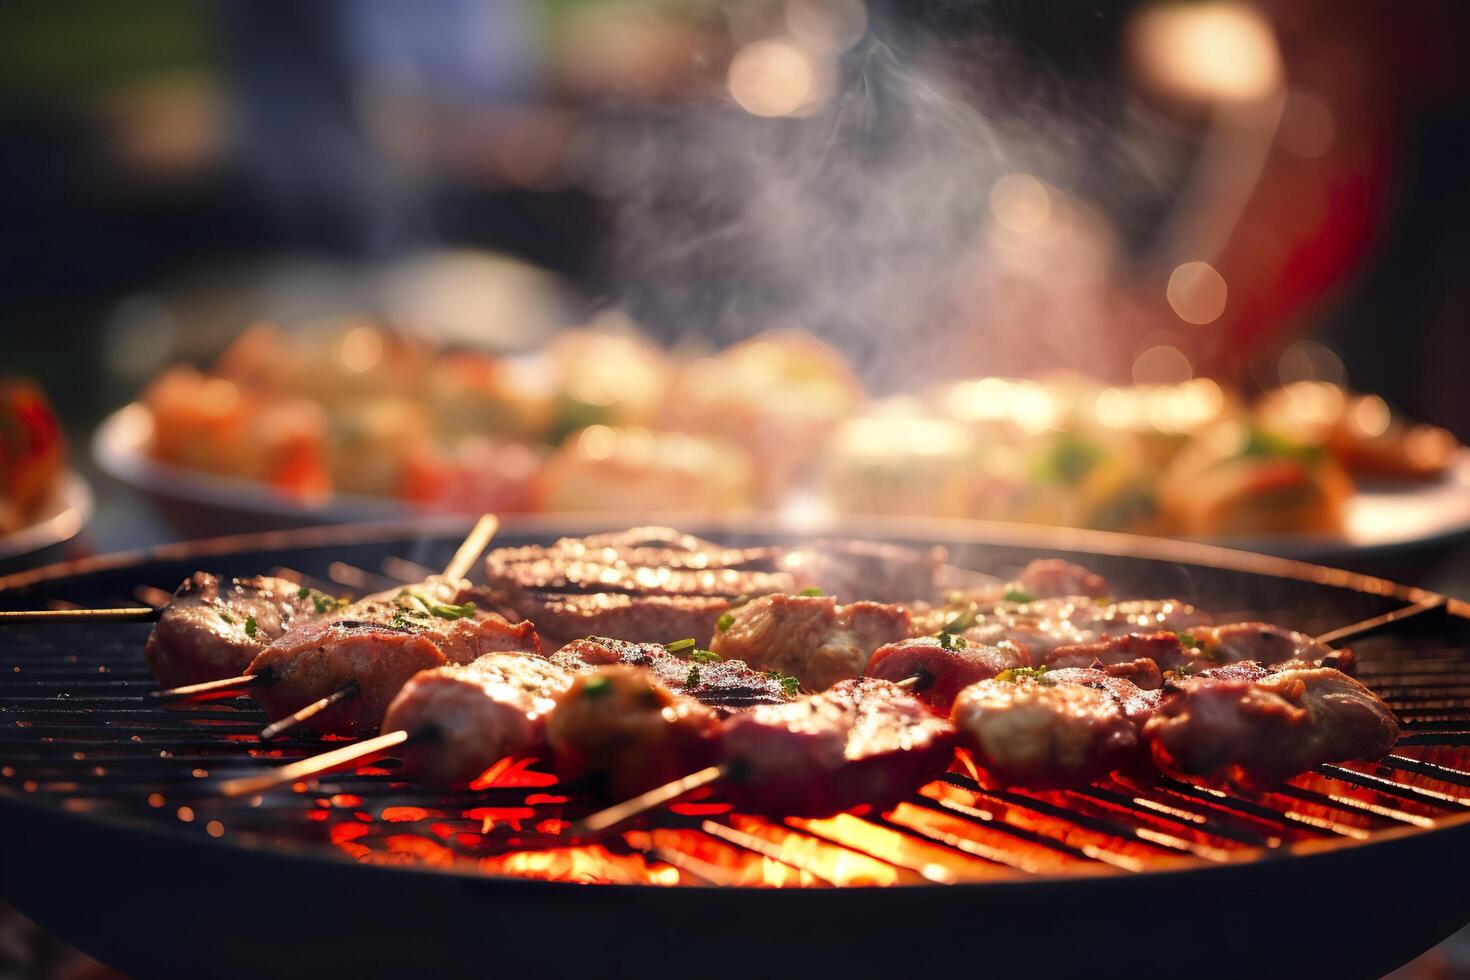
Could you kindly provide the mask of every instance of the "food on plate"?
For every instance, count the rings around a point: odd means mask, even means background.
[[[53,498],[65,465],[65,446],[58,420],[40,388],[32,382],[17,380],[0,380],[0,534],[17,530],[33,522],[41,511]]]

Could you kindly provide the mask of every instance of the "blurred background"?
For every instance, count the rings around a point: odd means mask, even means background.
[[[0,245],[0,570],[205,534],[433,511],[775,513],[789,520],[884,512],[1064,524],[1213,540],[1382,572],[1462,594],[1470,592],[1470,384],[1470,71],[1462,55],[1470,10],[1453,0],[1390,5],[1364,0],[1128,2],[1121,0],[314,0],[306,3],[16,0],[0,7],[0,174],[7,203]],[[1468,975],[1451,950],[1434,953],[1414,976]],[[0,933],[0,964],[42,962]]]

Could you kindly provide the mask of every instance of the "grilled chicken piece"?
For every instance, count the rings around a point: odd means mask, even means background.
[[[575,674],[543,658],[523,653],[490,653],[463,665],[447,665],[418,673],[406,682],[389,707],[383,719],[384,731],[404,730],[417,737],[403,748],[405,774],[433,786],[459,786],[469,784],[502,758],[539,756],[547,753],[545,718],[555,705],[555,698],[571,685]]]
[[[1078,684],[1106,693],[1139,731],[1156,712],[1164,696],[1158,685],[1157,667],[1151,672],[1143,671],[1144,679],[1153,683],[1153,687],[1144,687],[1128,676],[1122,676],[1104,669],[1088,668],[1065,668],[1047,671],[1043,676],[1046,682],[1055,685]]]
[[[577,677],[569,688],[559,694],[545,727],[555,769],[563,780],[589,780],[614,799],[624,799],[708,766],[716,758],[720,725],[715,711],[687,697],[676,696],[650,672],[642,667],[611,664]]]
[[[1048,657],[1048,666],[1060,668],[1079,668],[1097,665],[1106,666],[1129,664],[1146,660],[1156,665],[1156,672],[1178,669],[1197,660],[1182,644],[1179,634],[1167,630],[1148,633],[1131,633],[1107,637],[1087,643],[1071,644],[1055,648]]]
[[[691,661],[677,656],[658,644],[639,644],[603,637],[588,637],[568,644],[551,657],[552,661],[573,670],[617,664],[646,668],[663,684],[672,690],[718,708],[746,707],[755,705],[784,703],[793,697],[779,677],[755,670],[740,660]]]
[[[264,649],[249,666],[247,673],[268,673],[270,681],[251,690],[270,718],[282,718],[352,683],[358,686],[355,696],[315,716],[307,725],[318,733],[362,735],[376,731],[390,702],[416,672],[450,664],[465,664],[485,654],[502,651],[540,654],[539,638],[529,623],[511,624],[492,614],[478,613],[446,620],[429,612],[427,619],[379,615],[378,623],[336,619],[293,629]],[[386,613],[387,605],[376,611]]]
[[[1099,599],[1109,594],[1108,584],[1105,579],[1085,567],[1060,559],[1035,559],[1026,567],[1012,584],[1013,590],[1025,593],[1035,598],[1054,598],[1077,596]]]
[[[1057,787],[1086,782],[1119,768],[1130,768],[1136,763],[1142,742],[1138,728],[1112,690],[1099,677],[1094,684],[1054,682],[1048,673],[1039,677],[1029,676],[981,681],[961,691],[954,701],[952,716],[962,745],[971,751],[976,762],[1001,782],[1032,787]],[[1107,678],[1126,685],[1124,679]]]
[[[972,684],[994,677],[1003,671],[1033,666],[1025,649],[1005,639],[995,646],[967,642],[961,637],[943,637],[926,636],[905,639],[879,648],[866,665],[865,675],[896,682],[918,679],[908,690],[940,713],[947,716],[958,693]]]
[[[1174,681],[1156,713],[1143,730],[1156,762],[1162,767],[1229,781],[1246,788],[1263,788],[1327,762],[1378,759],[1392,749],[1400,734],[1399,723],[1386,704],[1360,683],[1336,669],[1292,662],[1272,668],[1245,661]]]
[[[1332,667],[1350,673],[1355,659],[1349,649],[1335,650],[1300,632],[1260,622],[1246,622],[1229,624],[1193,631],[1192,635],[1199,645],[1195,652],[1197,659],[1219,665],[1245,661],[1268,665],[1295,660]]]
[[[988,607],[982,605],[957,612],[950,610],[948,618],[930,615],[916,630],[931,626],[930,633],[954,622],[957,617],[974,622],[961,632],[968,641],[994,645],[1005,638],[1026,647],[1035,665],[1088,666],[1093,655],[1066,650],[1136,633],[1147,635],[1165,631],[1175,633],[1192,630],[1210,623],[1210,616],[1177,599],[1137,600],[1098,604],[1084,598],[1059,598],[1017,603],[1007,602]],[[1124,649],[1116,659],[1136,659],[1138,654],[1127,655]]]
[[[909,636],[911,622],[908,610],[901,606],[862,601],[840,606],[833,596],[772,595],[755,599],[734,611],[727,627],[714,635],[710,649],[721,657],[742,660],[757,669],[795,676],[808,690],[824,690],[838,681],[860,677],[876,649]]]
[[[173,687],[241,675],[264,646],[284,634],[291,625],[319,617],[312,594],[301,595],[299,585],[282,579],[263,576],[225,581],[208,572],[196,572],[179,586],[168,606],[163,610],[144,648],[147,661],[161,687]]]
[[[723,756],[730,769],[727,792],[739,810],[771,815],[823,817],[867,803],[877,812],[887,809],[945,770],[951,760],[955,733],[952,724],[931,712],[923,703],[887,681],[870,678],[842,681],[829,689],[784,705],[759,707],[737,715],[726,721],[722,742]]]

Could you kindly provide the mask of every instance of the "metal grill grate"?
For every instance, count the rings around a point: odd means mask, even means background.
[[[1470,656],[1441,616],[1438,624],[1419,621],[1357,643],[1361,677],[1395,708],[1410,734],[1393,754],[1377,763],[1325,766],[1266,793],[1248,796],[1168,778],[1147,785],[1108,780],[1074,791],[1030,792],[993,785],[983,773],[952,772],[887,813],[850,813],[831,819],[770,821],[733,812],[716,794],[675,804],[618,837],[591,843],[568,839],[565,826],[592,807],[528,764],[505,764],[488,774],[483,790],[432,794],[399,778],[392,758],[251,800],[225,801],[210,792],[215,781],[322,750],[319,741],[285,741],[263,750],[255,738],[265,718],[249,699],[235,698],[170,709],[150,705],[142,695],[156,687],[141,655],[147,625],[14,626],[0,636],[0,793],[49,799],[74,814],[100,814],[261,847],[302,844],[362,862],[476,868],[491,874],[585,882],[811,887],[948,883],[1240,862],[1318,842],[1370,840],[1386,831],[1431,828],[1470,809]],[[352,566],[323,559],[306,572],[343,582],[357,574]],[[1303,623],[1301,610],[1255,610],[1254,617],[1325,628],[1342,622]]]

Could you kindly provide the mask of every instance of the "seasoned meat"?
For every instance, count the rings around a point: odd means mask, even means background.
[[[842,681],[827,690],[784,705],[760,707],[737,715],[725,722],[722,753],[731,770],[727,791],[739,810],[773,815],[826,816],[867,803],[876,811],[885,810],[943,771],[951,760],[955,730],[949,722],[933,714],[923,703],[887,681],[869,678]]]
[[[998,583],[976,573],[966,573],[946,565],[941,550],[919,551],[890,545],[857,541],[825,541],[798,548],[726,548],[665,528],[635,528],[628,531],[579,539],[563,538],[548,548],[524,547],[493,550],[486,559],[487,583],[481,593],[485,603],[514,619],[531,619],[544,637],[560,644],[591,633],[639,642],[666,642],[687,636],[707,638],[722,614],[748,596],[796,593],[812,587],[840,597],[931,601],[948,588],[992,582],[985,594],[992,600],[1000,595]]]
[[[715,760],[719,743],[719,719],[713,710],[687,697],[676,696],[649,671],[640,667],[615,664],[578,676],[567,689],[559,694],[545,728],[556,772],[563,780],[587,780],[614,799],[624,799],[706,767]]]
[[[1203,666],[1248,661],[1269,665],[1295,660],[1318,663],[1349,672],[1354,658],[1349,650],[1335,650],[1300,632],[1259,622],[1229,624],[1195,630],[1191,634],[1198,643],[1196,653]]]
[[[1146,660],[1156,665],[1155,672],[1176,669],[1195,660],[1184,647],[1178,634],[1170,631],[1159,631],[1150,633],[1130,633],[1102,638],[1088,643],[1071,644],[1055,648],[1048,658],[1048,665],[1060,668],[1120,665]]]
[[[1153,719],[1143,729],[1159,766],[1232,782],[1245,787],[1263,788],[1327,762],[1377,759],[1390,751],[1400,735],[1399,723],[1388,706],[1362,684],[1333,668],[1291,664],[1275,671],[1255,663],[1243,662],[1175,681]]]
[[[1014,582],[1014,589],[1036,598],[1054,598],[1076,596],[1098,599],[1109,595],[1108,583],[1102,577],[1082,566],[1060,559],[1035,559],[1023,570]]]
[[[639,644],[603,637],[588,637],[568,644],[551,657],[552,661],[575,671],[590,666],[620,664],[645,668],[671,690],[717,707],[737,707],[783,703],[793,697],[778,676],[755,670],[740,660],[715,660],[707,658],[694,662],[672,653],[659,644]]]
[[[466,786],[504,757],[546,756],[545,718],[555,705],[555,698],[572,684],[573,673],[543,658],[526,654],[490,653],[464,665],[446,665],[414,675],[392,701],[383,720],[384,731],[401,730],[420,736],[406,745],[402,753],[405,770],[410,777],[435,786]]]
[[[870,676],[897,682],[917,677],[917,682],[907,690],[947,717],[958,692],[972,684],[994,677],[1002,671],[1033,666],[1025,649],[1005,639],[995,646],[967,642],[961,637],[945,637],[924,636],[906,639],[880,647],[868,662],[865,673]]]
[[[1163,697],[1163,692],[1156,686],[1149,688],[1141,686],[1128,677],[1118,675],[1103,669],[1085,668],[1064,668],[1055,670],[1049,670],[1043,675],[1046,682],[1054,685],[1079,684],[1105,693],[1111,697],[1127,718],[1140,730],[1156,712]],[[1158,678],[1155,671],[1153,678]]]
[[[1057,665],[1090,665],[1089,654],[1061,651],[1135,633],[1147,636],[1164,631],[1176,633],[1209,624],[1210,616],[1179,600],[1133,600],[1111,603],[1095,603],[1083,598],[1059,598],[971,607],[956,614],[972,624],[961,633],[968,641],[994,644],[1005,638],[1026,647],[1036,665],[1056,664],[1059,656],[1067,658]],[[1130,640],[1114,659],[1136,659],[1136,655],[1127,655]]]
[[[758,598],[735,610],[725,630],[716,632],[710,648],[722,657],[742,660],[756,668],[795,676],[808,690],[822,690],[839,681],[861,675],[874,651],[885,644],[898,642],[910,633],[910,615],[904,607],[864,601],[841,605],[831,596],[774,595]]]
[[[197,572],[179,586],[168,606],[163,610],[145,646],[145,658],[161,686],[172,687],[241,675],[262,649],[294,624],[319,616],[310,597],[299,595],[300,587],[288,581],[264,576],[224,581],[211,573]]]
[[[1032,787],[1054,787],[1086,782],[1116,769],[1134,765],[1141,742],[1137,728],[1111,691],[1080,683],[1059,683],[1049,680],[1049,673],[1039,678],[1030,676],[982,681],[963,690],[954,701],[952,716],[962,745],[970,750],[976,762],[1001,782]]]
[[[426,621],[388,618],[386,622],[331,620],[292,630],[263,650],[251,664],[247,673],[268,673],[270,681],[251,690],[270,718],[280,718],[335,692],[350,682],[358,686],[354,697],[314,717],[308,725],[318,733],[369,734],[376,731],[388,705],[414,672],[453,663],[467,663],[487,653],[506,651],[540,654],[539,640],[530,624],[510,624],[498,616],[483,613],[450,620],[430,615]]]

